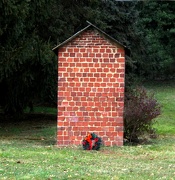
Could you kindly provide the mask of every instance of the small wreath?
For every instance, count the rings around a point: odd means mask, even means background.
[[[94,133],[90,133],[92,134],[89,134],[84,138],[82,143],[84,151],[85,150],[99,150],[101,145],[102,145],[102,141],[100,137],[99,137]]]

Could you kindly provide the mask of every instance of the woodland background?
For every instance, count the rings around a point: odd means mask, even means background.
[[[166,80],[175,78],[175,40],[175,1],[126,1],[104,0],[11,0],[1,0],[0,3],[0,109],[3,113],[13,115],[22,114],[28,106],[32,111],[33,105],[40,104],[56,107],[57,93],[57,56],[52,52],[52,48],[66,39],[87,25],[86,19],[125,45],[130,49],[130,56],[126,56],[126,85],[130,86],[136,82],[146,80]]]

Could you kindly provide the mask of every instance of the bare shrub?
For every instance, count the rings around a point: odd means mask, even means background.
[[[125,93],[125,105],[124,120],[125,128],[124,137],[130,142],[138,142],[140,136],[147,132],[151,132],[152,126],[155,122],[155,118],[159,115],[160,115],[160,105],[154,97],[154,93],[148,93],[146,89],[142,87],[136,87],[136,88]]]

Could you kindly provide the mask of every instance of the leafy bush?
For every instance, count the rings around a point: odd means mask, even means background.
[[[125,107],[124,118],[125,128],[124,137],[130,142],[137,142],[139,141],[139,137],[145,133],[148,132],[152,131],[152,126],[155,122],[154,118],[156,118],[159,114],[160,116],[160,106],[156,99],[154,98],[154,94],[152,93],[148,93],[145,88],[141,87],[138,87],[134,89],[127,92],[126,91],[125,100]]]

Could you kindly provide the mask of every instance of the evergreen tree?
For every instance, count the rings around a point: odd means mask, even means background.
[[[175,2],[171,1],[145,1],[139,3],[138,9],[140,10],[140,19],[138,24],[138,28],[142,33],[144,38],[143,39],[144,45],[146,50],[142,57],[141,61],[137,62],[139,74],[146,77],[155,78],[169,78],[174,76],[175,74],[174,48],[175,44],[174,40],[175,34],[175,16],[174,12],[175,8]]]
[[[38,22],[36,18],[40,15],[31,12],[32,7],[32,3],[36,3],[33,1],[20,1],[15,0],[11,1],[0,1],[0,11],[2,14],[0,17],[1,28],[0,33],[0,54],[1,58],[0,63],[1,63],[0,70],[0,91],[1,95],[0,100],[0,104],[5,112],[9,114],[14,114],[16,113],[21,114],[26,107],[31,105],[35,99],[48,98],[49,95],[53,102],[54,97],[56,100],[56,94],[53,95],[53,89],[56,89],[56,59],[51,51],[51,46],[48,42],[48,40],[43,40],[38,32],[38,28],[37,26]],[[37,1],[37,3],[43,3],[42,10],[46,2],[47,1]],[[43,96],[47,91],[47,96]],[[41,18],[40,21],[44,21]]]
[[[25,108],[35,102],[47,102],[56,104],[57,76],[57,58],[51,50],[56,45],[60,43],[82,28],[86,26],[86,19],[125,45],[130,49],[130,56],[127,56],[126,71],[127,82],[131,82],[130,77],[140,76],[145,77],[167,77],[168,74],[172,77],[175,71],[174,50],[175,25],[174,24],[175,17],[174,13],[175,9],[175,2],[153,1],[136,1],[94,0],[27,0],[23,1],[14,0],[0,1],[0,58],[0,105],[5,112],[13,114],[18,113],[22,113]]]

